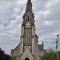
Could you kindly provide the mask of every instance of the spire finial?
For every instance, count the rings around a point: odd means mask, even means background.
[[[26,12],[28,11],[32,12],[32,5],[31,0],[27,0]]]
[[[29,1],[26,3],[31,3],[31,0],[27,0]]]

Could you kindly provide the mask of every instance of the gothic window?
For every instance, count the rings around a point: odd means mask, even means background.
[[[28,22],[29,20],[29,14],[28,16]]]

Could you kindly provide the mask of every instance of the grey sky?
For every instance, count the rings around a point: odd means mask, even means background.
[[[21,26],[23,20],[22,17],[25,11],[26,5],[27,0],[0,0],[0,46],[4,51],[5,49],[6,53],[10,54],[11,49],[15,48],[18,44],[20,41]],[[60,35],[60,0],[32,0],[33,6],[33,10],[35,17],[36,32],[36,33],[39,37],[39,43],[40,45],[42,41],[43,43],[44,41],[45,49],[48,49],[53,48],[55,51],[55,43],[51,43],[54,42],[55,42],[57,37],[57,33],[58,34]],[[58,45],[60,49],[60,38],[59,36],[59,41]]]

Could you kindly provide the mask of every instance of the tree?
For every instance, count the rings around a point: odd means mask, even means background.
[[[50,51],[52,52],[48,52],[44,53],[44,54],[41,58],[41,60],[56,60],[57,58],[56,52]],[[58,60],[60,60],[60,53],[58,53]]]
[[[0,48],[0,60],[9,60],[10,58],[11,57],[7,54],[5,54],[5,52]]]
[[[15,60],[13,56],[12,58],[11,55],[9,60]]]

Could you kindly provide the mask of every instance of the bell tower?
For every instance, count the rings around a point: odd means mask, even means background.
[[[22,27],[21,33],[22,31],[21,36],[23,36],[23,51],[24,51],[26,47],[30,47],[29,48],[32,53],[32,37],[35,36],[35,31],[34,18],[34,14],[32,10],[32,5],[31,0],[28,0],[25,13],[24,12],[22,25],[21,29]]]

